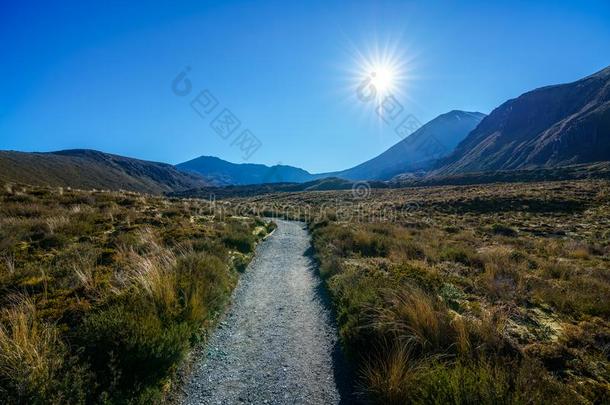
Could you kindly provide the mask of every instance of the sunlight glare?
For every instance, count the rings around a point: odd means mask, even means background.
[[[376,44],[368,51],[364,53],[358,52],[354,62],[352,81],[355,85],[358,97],[361,101],[372,100],[379,105],[387,96],[393,96],[397,98],[404,97],[404,92],[408,76],[409,66],[411,61],[400,51],[396,43],[383,46]]]
[[[378,65],[371,74],[371,80],[373,85],[377,88],[379,92],[384,93],[391,91],[395,84],[394,81],[394,73],[391,68],[392,67],[388,66]]]

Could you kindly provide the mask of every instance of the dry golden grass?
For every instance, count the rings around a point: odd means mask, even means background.
[[[349,191],[279,193],[260,198],[234,200],[254,213],[263,212],[309,221],[322,274],[337,308],[341,337],[348,350],[365,371],[371,396],[376,402],[471,403],[519,403],[537,401],[605,403],[610,400],[610,368],[607,349],[610,336],[610,183],[606,179],[536,183],[520,183],[373,190],[368,198],[358,199]],[[402,356],[404,362],[415,361],[418,367],[400,363],[400,350],[393,352],[397,344],[409,344],[409,360]],[[522,376],[530,370],[537,370],[531,382]],[[376,358],[367,358],[367,353],[378,346]]]
[[[360,389],[371,397],[376,398],[381,402],[389,404],[403,404],[411,389],[410,385],[414,383],[416,375],[422,367],[417,359],[412,354],[412,350],[409,344],[397,342],[390,343],[386,342],[365,360],[361,370],[362,385]]]
[[[528,271],[528,263],[520,258],[515,256],[513,249],[505,247],[493,247],[486,250],[479,256],[484,265],[484,272],[480,278],[488,293],[492,299],[508,299],[516,297],[523,293],[524,285],[523,287],[524,278]]]
[[[127,248],[123,247],[120,252],[125,268],[115,275],[118,287],[114,289],[116,294],[122,294],[126,290],[132,289],[148,296],[159,306],[170,311],[177,305],[178,297],[176,287],[177,281],[174,269],[176,265],[176,256],[171,250],[162,248],[158,243],[151,228],[146,228],[138,233],[139,244],[146,246],[146,251],[142,254],[135,251],[133,247]]]
[[[435,352],[441,352],[445,350],[453,343],[453,339],[457,334],[452,321],[445,305],[442,301],[417,288],[407,286],[404,290],[390,293],[383,304],[372,308],[372,320],[369,326],[379,331],[383,334],[391,334],[403,339],[405,343],[417,345],[424,351]]]
[[[12,297],[13,302],[12,307],[2,310],[0,329],[0,378],[12,381],[12,388],[17,390],[24,396],[39,390],[45,392],[62,364],[62,346],[57,329],[54,325],[42,322],[38,318],[35,304],[30,297],[24,296]]]
[[[0,308],[4,308],[0,315],[0,402],[10,404],[33,403],[148,403],[161,401],[172,375],[188,349],[205,336],[204,331],[212,325],[227,301],[238,275],[251,258],[255,244],[270,228],[261,220],[217,215],[209,202],[177,200],[122,192],[92,191],[9,185],[0,188]],[[16,302],[11,297],[16,290],[24,296]]]

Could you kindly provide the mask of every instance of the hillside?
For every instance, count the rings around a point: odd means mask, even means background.
[[[488,116],[459,145],[454,153],[440,163],[434,174],[445,174],[494,170],[524,169],[538,167],[548,167],[610,160],[610,67],[597,73],[572,83],[545,87],[531,91],[506,102],[497,108]]]
[[[401,173],[429,168],[436,160],[450,154],[455,148],[479,123],[486,115],[478,112],[469,112],[454,110],[439,116],[425,124],[412,134],[376,157],[352,168],[339,172],[325,174],[332,176],[353,180],[387,180]]]
[[[180,172],[169,164],[146,161],[104,153],[92,150],[67,150],[58,152],[40,153],[31,153],[8,151],[0,151],[0,181],[36,185],[59,186],[86,189],[95,189],[127,190],[155,194],[205,186],[209,184],[200,176]]]
[[[397,176],[387,183],[389,187],[409,187],[455,185],[468,185],[498,183],[519,183],[549,181],[600,179],[610,180],[610,162],[597,162],[595,163],[525,169],[511,170],[496,170],[439,175],[419,175],[405,174]]]

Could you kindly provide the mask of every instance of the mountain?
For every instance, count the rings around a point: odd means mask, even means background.
[[[260,164],[236,164],[205,155],[175,166],[183,172],[201,174],[218,185],[246,185],[270,183],[302,183],[324,178],[336,177],[348,180],[388,180],[398,174],[414,170],[427,169],[439,158],[450,154],[461,140],[473,129],[474,129],[485,115],[477,112],[465,112],[456,110],[439,116],[425,124],[408,137],[402,140],[380,155],[353,168],[337,172],[313,174],[296,167],[282,165],[268,166]]]
[[[454,110],[439,116],[430,121],[386,151],[376,157],[350,169],[338,172],[324,174],[323,176],[333,176],[351,180],[387,180],[399,174],[412,171],[429,169],[436,160],[450,154],[455,148],[481,121],[486,115],[479,112],[469,112]]]
[[[169,164],[146,161],[90,150],[65,150],[56,152],[40,153],[30,153],[10,151],[0,151],[0,181],[40,185],[59,186],[86,189],[96,188],[117,190],[121,189],[154,194],[190,189],[210,185],[205,179],[197,175],[180,172]]]
[[[534,90],[506,102],[497,108],[488,116],[459,144],[454,153],[439,163],[433,175],[483,171],[525,169],[541,167],[553,167],[610,160],[610,66],[603,70],[573,83],[549,86]]]
[[[218,185],[248,185],[253,184],[294,182],[298,183],[312,180],[317,177],[302,169],[290,166],[282,165],[267,166],[262,164],[239,164],[233,163],[211,156],[202,156],[174,166],[179,170],[185,173],[193,173],[201,175],[211,180]]]

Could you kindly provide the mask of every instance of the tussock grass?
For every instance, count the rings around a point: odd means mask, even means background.
[[[176,274],[175,269],[177,258],[171,250],[163,248],[159,245],[151,229],[146,228],[138,233],[140,245],[145,247],[146,251],[142,254],[136,252],[133,247],[123,247],[120,253],[127,268],[119,272],[116,276],[120,287],[114,289],[116,294],[123,294],[128,289],[147,296],[160,307],[166,310],[170,310],[176,305],[178,298],[176,288]]]
[[[372,308],[373,313],[370,327],[385,335],[393,335],[410,344],[418,346],[420,350],[433,353],[443,352],[449,348],[458,334],[454,327],[460,323],[453,323],[445,304],[440,300],[415,287],[406,287],[401,291],[390,293],[381,307]]]
[[[7,398],[30,398],[37,393],[48,393],[63,362],[62,356],[64,348],[60,340],[58,330],[54,325],[42,322],[38,319],[36,307],[30,296],[24,296],[13,297],[11,306],[2,310],[0,329],[0,380],[9,383],[2,387]]]
[[[359,389],[369,397],[376,398],[379,402],[389,404],[401,404],[411,393],[413,384],[416,383],[417,376],[426,366],[412,354],[412,349],[408,343],[395,342],[391,343],[385,342],[380,344],[364,362],[361,371],[361,377],[362,383]]]
[[[0,262],[3,264],[5,272],[9,275],[13,275],[15,272],[15,258],[14,253],[10,252],[5,252],[0,255]]]
[[[236,283],[238,272],[247,266],[256,242],[272,227],[250,218],[220,219],[202,215],[210,212],[206,202],[173,200],[130,193],[30,187],[23,188],[12,185],[9,192],[4,186],[0,191],[0,309],[0,366],[0,402],[9,404],[122,403],[160,403],[171,386],[171,379],[186,352],[204,336],[226,304]],[[231,258],[240,254],[240,264]],[[12,296],[15,291],[21,292],[17,299]]]
[[[505,247],[494,247],[481,254],[481,259],[484,265],[484,272],[481,277],[481,279],[489,295],[492,299],[505,299],[512,298],[520,294],[523,290],[523,278],[529,269],[527,263],[513,254],[513,250]]]
[[[349,191],[278,194],[248,201],[251,207],[288,206],[287,216],[301,217],[306,210],[322,275],[336,307],[341,341],[361,374],[362,390],[373,403],[606,403],[610,397],[608,347],[610,336],[610,279],[609,182],[604,180],[411,188],[400,190],[373,190],[371,198],[357,201]]]

